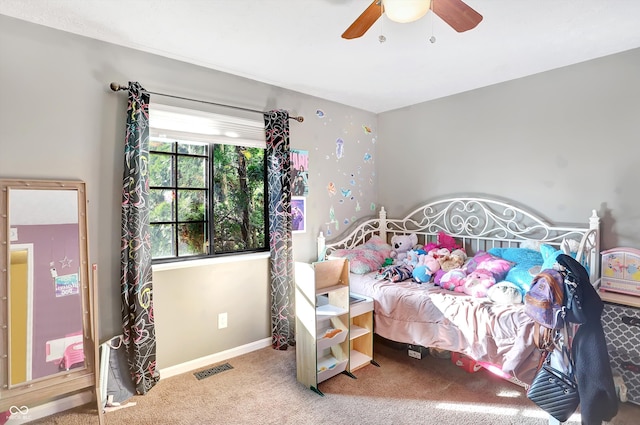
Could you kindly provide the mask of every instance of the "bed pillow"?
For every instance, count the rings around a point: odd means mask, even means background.
[[[471,274],[477,270],[484,270],[490,272],[496,282],[504,279],[508,272],[516,263],[505,259],[487,252],[479,251],[467,262],[466,269],[467,273]]]
[[[554,265],[559,254],[561,254],[564,252],[560,249],[546,244],[542,244],[540,248],[541,248],[541,253],[543,257],[543,263],[541,266],[541,270],[548,269],[552,269]]]
[[[531,282],[534,276],[539,272],[544,261],[542,254],[538,251],[526,248],[492,248],[487,252],[515,263],[515,265],[509,270],[504,279],[517,285],[522,291],[526,292],[530,287]]]
[[[329,255],[328,259],[343,258],[349,260],[350,267],[350,271],[355,274],[365,274],[379,269],[384,263],[386,258],[390,257],[392,247],[379,237],[374,235],[365,243],[350,249],[339,249],[334,251]]]
[[[487,297],[493,302],[497,304],[519,304],[523,302],[524,293],[520,287],[512,282],[507,281],[503,281],[497,283],[489,288],[487,292]]]
[[[553,268],[557,261],[557,257],[561,254],[565,254],[569,255],[573,258],[577,257],[577,252],[571,252],[568,254],[561,249],[545,244],[540,246],[541,251],[544,261],[541,267],[541,271],[548,268]],[[589,269],[586,265],[585,267],[589,272]]]

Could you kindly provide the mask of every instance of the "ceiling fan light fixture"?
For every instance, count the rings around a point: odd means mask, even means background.
[[[431,0],[381,0],[384,8],[384,12],[389,19],[395,22],[402,23],[407,23],[415,21],[421,18],[430,10]]]

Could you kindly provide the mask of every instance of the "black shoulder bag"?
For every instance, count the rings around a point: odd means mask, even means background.
[[[553,417],[561,422],[565,422],[576,410],[580,402],[578,389],[574,374],[574,362],[567,344],[568,338],[568,326],[565,321],[565,340],[562,345],[563,361],[565,356],[568,358],[568,368],[566,373],[551,366],[551,358],[550,351],[543,352],[541,359],[541,364],[527,392],[527,397]]]

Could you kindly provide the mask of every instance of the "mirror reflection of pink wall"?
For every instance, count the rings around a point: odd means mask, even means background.
[[[79,271],[80,265],[78,223],[68,224],[28,225],[12,226],[17,234],[17,240],[13,240],[11,244],[33,244],[33,264],[26,267],[32,267],[33,284],[32,301],[33,326],[32,331],[32,370],[31,379],[36,379],[59,372],[65,349],[69,346],[82,340],[82,305],[80,292]]]

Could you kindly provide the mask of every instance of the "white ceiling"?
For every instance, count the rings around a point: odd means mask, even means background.
[[[227,72],[377,113],[410,105],[635,48],[640,47],[640,0],[465,0],[485,18],[476,28],[464,33],[457,33],[431,12],[415,23],[396,24],[383,17],[361,39],[345,40],[340,36],[372,0],[0,0],[0,13],[47,26]],[[387,42],[380,44],[377,37],[382,34],[386,36]],[[427,41],[432,34],[438,40],[433,44]]]

